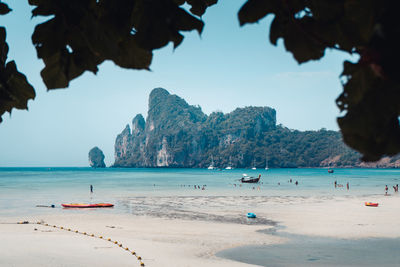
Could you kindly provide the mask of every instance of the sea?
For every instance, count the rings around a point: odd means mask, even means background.
[[[106,168],[102,169],[84,168],[57,168],[51,167],[29,168],[4,168],[0,169],[0,215],[17,215],[43,213],[43,209],[37,209],[36,205],[54,205],[59,208],[62,203],[86,203],[107,202],[117,204],[112,212],[125,212],[125,209],[119,208],[118,203],[129,197],[164,196],[254,196],[327,196],[348,195],[355,196],[383,194],[385,185],[389,186],[389,191],[393,190],[392,186],[400,183],[400,169],[334,169],[334,173],[328,173],[327,169],[310,168],[254,170],[249,169],[217,170],[198,169],[144,168]],[[260,184],[241,184],[239,180],[245,174],[255,177],[261,176]],[[93,193],[90,193],[90,185],[93,185]],[[335,180],[338,186],[334,187]],[[346,189],[349,182],[349,190]]]
[[[136,216],[142,213],[160,216],[169,216],[168,209],[172,208],[174,218],[193,216],[195,220],[202,219],[203,213],[195,213],[196,205],[201,207],[205,197],[210,204],[217,198],[222,205],[230,205],[236,196],[257,198],[280,197],[346,197],[384,195],[386,184],[393,195],[393,186],[400,183],[400,169],[334,169],[334,173],[328,173],[327,169],[320,168],[288,169],[243,169],[223,170],[154,168],[106,168],[102,169],[84,168],[64,168],[42,167],[40,168],[0,168],[0,218],[32,216],[43,214],[79,213],[81,210],[68,210],[61,207],[61,203],[91,203],[106,202],[116,204],[112,209],[91,210],[86,212],[100,212],[112,214],[121,213]],[[301,236],[278,232],[290,241],[283,244],[259,246],[248,246],[229,249],[219,252],[216,256],[261,266],[399,266],[400,258],[400,239],[371,239],[349,240]],[[244,174],[255,177],[261,176],[260,184],[241,184],[239,180]],[[247,223],[233,218],[212,217],[208,216],[207,220],[225,221],[235,223]],[[180,212],[181,201],[189,197],[184,212]],[[45,206],[54,205],[54,208],[38,207],[38,205]],[[160,205],[154,203],[163,198]],[[94,193],[89,192],[92,184]]]

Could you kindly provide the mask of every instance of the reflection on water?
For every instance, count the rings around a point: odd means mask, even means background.
[[[289,238],[287,243],[273,245],[240,247],[226,250],[218,253],[217,256],[251,264],[271,267],[304,266],[399,266],[400,262],[400,239],[375,238],[352,240],[294,235],[277,232],[271,234],[276,234]]]

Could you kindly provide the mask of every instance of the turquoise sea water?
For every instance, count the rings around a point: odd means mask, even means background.
[[[364,195],[383,194],[385,184],[392,192],[392,186],[400,182],[400,170],[394,169],[335,169],[334,174],[329,174],[326,169],[285,169],[253,170],[243,169],[225,170],[187,169],[119,169],[111,168],[103,169],[81,168],[0,168],[0,214],[15,215],[39,212],[43,212],[43,209],[38,209],[35,205],[49,205],[54,204],[58,207],[63,203],[111,202],[117,204],[112,212],[124,212],[123,209],[119,209],[118,204],[124,198],[147,196],[229,196],[235,195],[246,196],[295,196]],[[246,184],[240,186],[238,181],[244,172],[254,177],[261,173],[261,181],[260,185]],[[194,189],[193,185],[206,186],[204,190]],[[333,185],[334,181],[344,186],[335,189]],[[91,195],[89,188],[92,183],[95,192]],[[350,190],[346,190],[347,181],[350,185]],[[299,182],[298,186],[294,185],[295,180]],[[289,183],[290,178],[293,182]]]

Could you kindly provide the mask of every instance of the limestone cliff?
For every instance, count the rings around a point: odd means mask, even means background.
[[[131,125],[127,125],[123,131],[117,136],[115,144],[115,167],[197,167],[202,168],[210,166],[212,157],[215,166],[223,168],[230,164],[234,167],[265,167],[266,163],[270,167],[317,167],[356,166],[360,164],[358,153],[352,151],[344,145],[339,132],[323,130],[303,132],[289,129],[281,125],[276,125],[276,111],[269,107],[252,107],[238,108],[227,114],[216,112],[207,115],[203,113],[200,107],[190,105],[183,99],[161,88],[156,88],[150,93],[148,111],[146,121],[141,114],[135,115]]]
[[[104,162],[104,158],[105,158],[103,153],[102,150],[97,147],[93,147],[89,152],[89,163],[91,167],[96,168],[105,168],[106,166]]]

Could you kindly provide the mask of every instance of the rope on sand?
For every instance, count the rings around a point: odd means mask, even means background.
[[[17,222],[17,224],[36,224],[44,226],[56,228],[70,232],[73,232],[91,237],[98,238],[106,241],[111,242],[119,247],[120,247],[126,251],[127,251],[137,258],[140,264],[140,266],[145,266],[145,265],[142,261],[142,257],[138,256],[134,250],[130,250],[128,247],[124,247],[120,242],[112,240],[111,238],[106,238],[102,236],[101,235],[97,236],[94,234],[89,234],[85,232],[81,232],[77,230],[73,230],[69,228],[61,227],[55,225],[51,225],[46,223],[40,222],[35,223],[31,223],[28,221],[20,221],[22,222]]]

